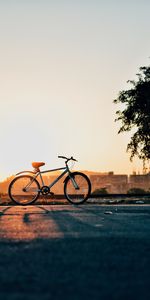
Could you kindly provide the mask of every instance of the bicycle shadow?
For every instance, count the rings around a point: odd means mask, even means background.
[[[23,218],[23,222],[26,223],[32,223],[30,216],[33,214],[31,213],[24,213]],[[45,214],[48,214],[49,212],[49,210],[45,209],[45,208],[38,205],[35,206],[41,209],[41,210],[45,212]],[[40,212],[38,213],[36,214],[40,214]],[[41,213],[41,215],[42,214],[44,213]]]
[[[4,215],[6,211],[9,211],[7,210],[11,209],[11,207],[7,207],[5,208],[1,211],[0,212],[0,217]]]
[[[0,240],[24,241],[33,240],[39,238],[50,238],[59,237],[63,235],[58,228],[57,224],[53,219],[50,211],[43,207],[37,206],[29,206],[25,207],[21,206],[11,206],[13,207],[8,207],[4,209],[0,212],[0,229],[1,227],[0,236]]]

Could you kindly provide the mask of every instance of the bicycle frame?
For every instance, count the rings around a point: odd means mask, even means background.
[[[47,173],[53,172],[56,171],[65,170],[49,185],[47,186],[51,189],[65,174],[69,173],[68,174],[68,177],[71,173],[71,172],[67,164],[66,167],[64,167],[53,169],[43,171],[39,171],[36,173],[33,171],[23,171],[16,174],[16,176],[18,176],[24,173],[31,173],[33,177],[33,180],[39,177],[40,177],[40,178],[42,185],[43,187],[44,185],[44,181],[42,175],[42,174]],[[72,178],[71,177],[72,181],[72,182],[75,188],[77,189],[78,187],[74,179]],[[31,183],[29,183],[27,187],[28,187],[32,184],[32,180]]]
[[[35,179],[39,176],[42,183],[42,186],[44,186],[44,181],[42,175],[42,174],[47,173],[53,172],[56,171],[64,170],[53,182],[49,185],[47,186],[51,189],[66,173],[70,174],[70,171],[67,165],[66,167],[53,169],[44,171],[40,171],[37,173],[36,173],[34,177]]]

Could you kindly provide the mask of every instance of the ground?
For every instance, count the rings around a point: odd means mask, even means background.
[[[150,293],[149,289],[150,279],[150,240],[149,236],[150,226],[150,206],[135,205],[125,206],[112,206],[92,205],[77,206],[67,205],[37,205],[24,207],[14,206],[2,206],[0,209],[0,280],[0,298],[5,300],[10,299],[41,299],[45,300],[50,299],[100,299],[150,299]]]

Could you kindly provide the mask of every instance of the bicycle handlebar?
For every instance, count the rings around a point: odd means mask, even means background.
[[[64,156],[58,156],[58,158],[61,158],[66,160],[67,163],[69,160],[78,161],[72,157],[68,158]]]

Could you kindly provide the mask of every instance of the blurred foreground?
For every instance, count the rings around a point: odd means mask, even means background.
[[[149,299],[150,295],[149,287],[150,269],[150,241],[149,237],[150,227],[150,206],[112,206],[86,205],[79,206],[63,205],[36,205],[27,207],[17,206],[1,206],[0,211],[0,223],[1,228],[0,235],[1,248],[0,249],[0,299],[41,299],[45,300],[54,299],[74,299],[78,300],[83,299],[118,299]]]

